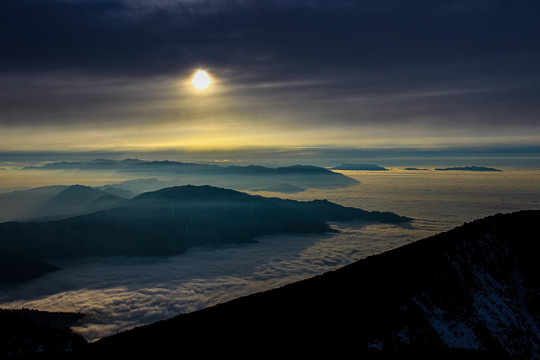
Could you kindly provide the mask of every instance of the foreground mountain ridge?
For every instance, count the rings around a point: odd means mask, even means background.
[[[444,356],[493,359],[497,358],[530,359],[539,357],[540,341],[540,265],[536,260],[540,246],[537,230],[540,211],[522,211],[510,214],[499,214],[469,223],[457,228],[379,255],[372,256],[334,271],[276,289],[251,295],[201,310],[111,336],[89,345],[82,354],[97,357],[105,354],[123,356],[142,354],[149,356],[197,352],[202,355],[235,355],[241,357],[255,356],[261,353],[279,355],[363,354],[368,357],[386,354],[424,354],[430,356]]]

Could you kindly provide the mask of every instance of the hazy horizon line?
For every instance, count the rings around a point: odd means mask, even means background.
[[[484,164],[460,164],[465,165],[484,165],[505,164],[529,167],[540,167],[540,146],[534,145],[521,145],[517,146],[498,146],[428,147],[386,147],[363,148],[293,147],[265,147],[244,149],[195,151],[190,150],[130,151],[23,151],[0,151],[0,164],[17,163],[32,163],[66,161],[86,161],[102,158],[113,160],[136,159],[151,161],[162,160],[185,162],[224,164],[250,164],[254,163],[284,165],[302,162],[320,166],[340,165],[339,162],[370,161],[383,161],[382,165],[394,165],[399,162],[405,165],[425,162],[437,165],[454,164],[461,159],[466,160],[483,159],[488,161]]]

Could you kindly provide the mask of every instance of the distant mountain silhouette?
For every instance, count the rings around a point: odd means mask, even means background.
[[[537,358],[540,347],[540,263],[537,259],[540,247],[537,235],[540,211],[524,211],[516,213],[489,217],[379,255],[372,256],[332,272],[275,289],[255,294],[101,339],[74,355],[93,359],[108,356],[130,358],[136,355],[148,358],[160,358],[170,354],[196,353],[200,356],[220,356],[233,355],[237,358],[245,358],[260,354],[268,356],[329,356],[335,358],[349,354],[369,358],[404,358],[408,356],[435,359],[445,358],[496,359],[504,358],[523,359]]]
[[[60,185],[43,187],[0,194],[0,222],[11,221],[22,221],[37,220],[41,221],[58,219],[93,212],[110,208],[118,204],[123,198],[108,191],[104,191],[91,187],[80,185]]]
[[[55,196],[68,187],[64,185],[59,185],[57,186],[51,186],[41,187],[24,190],[20,190],[2,194],[0,194],[0,222],[26,219],[32,216],[37,209],[47,200]]]
[[[365,220],[396,223],[411,220],[391,213],[368,212],[358,209],[344,207],[325,201],[302,202],[255,196],[232,190],[206,186],[188,186],[168,188],[142,194],[130,200],[122,200],[116,208],[59,220],[40,222],[8,222],[0,224],[0,249],[37,259],[117,255],[165,256],[182,253],[189,247],[252,242],[256,236],[286,233],[321,233],[334,231],[325,221]],[[87,194],[88,189],[76,188],[76,194]]]
[[[34,169],[32,170],[41,169],[66,170],[84,170],[88,171],[103,170],[113,171],[119,168],[125,168],[135,166],[140,163],[145,163],[145,161],[136,159],[127,159],[119,161],[115,160],[103,159],[96,159],[89,161],[65,162],[65,161],[50,163],[40,166],[27,166],[22,169]]]
[[[252,189],[252,191],[265,191],[270,192],[289,193],[296,193],[305,191],[307,189],[300,187],[296,186],[286,183],[280,183],[282,184],[272,186],[264,187],[265,188]]]
[[[471,166],[466,166],[464,167],[453,167],[441,168],[437,168],[434,170],[443,171],[469,171],[488,172],[502,172],[502,170],[494,168],[485,167]]]
[[[95,188],[81,185],[73,185],[66,188],[56,195],[48,199],[40,205],[37,209],[33,210],[29,216],[43,220],[49,219],[50,220],[56,219],[89,213],[113,207],[122,201],[123,198]]]
[[[339,166],[334,167],[331,169],[336,170],[358,170],[377,171],[387,171],[388,169],[379,166],[374,164],[348,164],[346,163]]]
[[[49,169],[56,170],[60,169],[65,170],[69,169],[74,170],[116,170],[124,172],[149,173],[189,174],[189,173],[218,175],[219,174],[269,175],[278,174],[292,174],[297,175],[308,174],[332,174],[331,171],[323,168],[309,165],[296,165],[283,167],[273,168],[257,165],[248,165],[244,166],[232,165],[225,166],[208,164],[186,163],[166,160],[164,161],[146,161],[135,159],[128,159],[120,161],[104,159],[97,159],[89,161],[48,163],[42,166],[28,166],[23,169]],[[341,178],[340,174],[335,175]]]
[[[105,186],[101,186],[97,188],[105,192],[116,196],[125,199],[129,199],[135,197],[137,194],[134,193],[126,189],[125,189],[111,185],[107,185]]]
[[[121,197],[128,198],[132,198],[142,193],[150,191],[154,191],[165,188],[175,186],[182,185],[186,184],[181,184],[177,181],[166,181],[153,177],[151,178],[142,178],[129,180],[125,181],[115,184],[106,185],[98,187],[100,189],[104,191],[111,192],[117,191],[124,192],[125,196]]]
[[[46,164],[42,166],[29,166],[24,169],[103,171],[114,171],[124,173],[172,177],[176,179],[190,178],[189,184],[198,179],[198,184],[217,184],[237,189],[249,189],[255,186],[271,186],[286,182],[295,184],[302,187],[322,188],[350,186],[359,182],[357,180],[324,168],[307,165],[297,165],[273,168],[256,165],[241,166],[233,165],[225,166],[210,164],[187,163],[172,161],[146,161],[134,159],[128,159],[120,161],[104,159],[97,159],[90,161],[68,162],[59,162]]]

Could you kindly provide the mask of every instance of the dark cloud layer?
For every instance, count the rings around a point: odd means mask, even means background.
[[[537,127],[540,110],[536,100],[540,94],[540,2],[533,0],[514,1],[398,0],[376,1],[253,1],[167,0],[158,1],[112,0],[3,0],[0,4],[0,32],[3,36],[0,76],[5,86],[0,95],[0,123],[4,125],[43,123],[84,123],[136,117],[143,101],[140,94],[126,94],[125,87],[79,93],[69,86],[55,88],[55,83],[42,74],[60,74],[79,81],[79,86],[88,88],[88,77],[141,82],[145,79],[186,76],[194,67],[207,67],[239,89],[237,95],[246,95],[245,113],[271,113],[270,107],[290,108],[298,114],[297,122],[321,124],[331,118],[342,125],[411,123],[435,127],[472,126]],[[265,98],[266,104],[258,109],[251,97]]]
[[[3,55],[0,63],[2,69],[27,70],[74,68],[95,71],[158,73],[181,70],[188,64],[201,61],[213,66],[227,67],[267,65],[270,73],[274,68],[289,69],[294,66],[311,72],[315,68],[330,69],[344,67],[351,69],[366,67],[424,65],[439,62],[467,63],[472,60],[528,56],[519,63],[530,68],[539,54],[540,28],[538,21],[540,6],[537,1],[466,1],[315,1],[293,2],[287,6],[274,1],[251,2],[215,1],[169,2],[167,6],[139,6],[121,0],[73,1],[4,0],[0,5],[0,31],[4,34]]]

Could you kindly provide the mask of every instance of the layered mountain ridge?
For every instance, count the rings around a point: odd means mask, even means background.
[[[386,212],[370,212],[359,209],[344,207],[327,201],[319,200],[305,202],[264,197],[216,187],[187,185],[167,188],[142,194],[130,199],[115,199],[114,205],[105,210],[56,220],[0,223],[0,249],[32,259],[43,260],[54,258],[76,258],[92,256],[168,256],[182,253],[192,246],[212,246],[224,244],[253,242],[257,236],[288,233],[303,234],[333,232],[327,221],[375,221],[389,223],[409,222],[409,218]],[[92,195],[97,200],[103,199],[98,190],[77,187],[66,189],[79,195]],[[63,196],[55,196],[55,202],[65,205]]]
[[[148,161],[136,159],[115,160],[105,159],[95,159],[90,161],[58,162],[50,163],[39,166],[28,166],[23,170],[84,171],[118,173],[124,176],[136,174],[144,176],[148,175],[164,177],[183,183],[202,185],[206,184],[231,188],[237,190],[246,190],[256,187],[276,186],[283,183],[288,183],[294,186],[306,188],[330,188],[345,187],[357,184],[357,180],[337,172],[325,168],[309,165],[295,165],[276,167],[270,167],[258,165],[220,165],[208,163],[189,163],[174,161]]]

